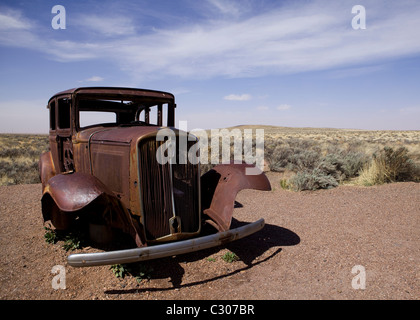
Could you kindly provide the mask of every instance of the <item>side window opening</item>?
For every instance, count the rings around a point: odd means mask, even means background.
[[[61,129],[66,129],[70,128],[70,110],[71,100],[66,98],[62,98],[64,99],[58,99],[58,127]]]
[[[50,123],[50,130],[56,130],[56,119],[55,114],[56,116],[55,100],[52,100],[49,105]]]

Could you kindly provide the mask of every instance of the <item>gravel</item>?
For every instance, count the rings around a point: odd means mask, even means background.
[[[62,241],[51,245],[45,242],[40,202],[41,184],[0,187],[0,247],[1,253],[0,276],[0,300],[36,300],[41,299],[64,300],[70,299],[119,300],[199,300],[203,299],[214,300],[343,299],[392,299],[419,300],[420,293],[420,183],[397,183],[371,187],[341,186],[335,189],[306,192],[294,192],[280,189],[278,174],[268,172],[273,187],[273,191],[242,190],[237,197],[237,203],[234,213],[234,226],[264,218],[267,224],[262,231],[227,245],[194,253],[142,263],[152,270],[149,280],[137,281],[131,274],[118,279],[108,266],[85,268],[74,268],[67,265],[66,258],[69,253],[62,248]],[[65,289],[54,289],[52,284],[57,283],[52,268],[57,265],[63,266],[65,271]],[[223,260],[221,256],[230,251],[237,255],[240,259],[230,263]],[[87,247],[75,252],[91,252],[99,249]]]

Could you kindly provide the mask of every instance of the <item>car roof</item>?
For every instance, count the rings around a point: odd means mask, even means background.
[[[50,101],[56,97],[64,95],[74,95],[78,94],[91,95],[99,95],[103,94],[109,96],[113,96],[116,98],[123,96],[131,96],[161,98],[165,99],[174,100],[174,95],[168,92],[146,89],[135,88],[117,87],[78,87],[59,92],[52,96],[49,100]]]

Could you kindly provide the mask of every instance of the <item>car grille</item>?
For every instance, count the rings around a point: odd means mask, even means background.
[[[160,141],[156,141],[156,137],[149,137],[139,141],[139,171],[141,200],[143,208],[143,221],[147,240],[154,240],[175,233],[193,233],[198,231],[200,222],[199,193],[199,164],[191,164],[189,160],[186,164],[179,164],[179,148],[176,148],[176,163],[160,164],[157,159],[156,154],[160,146],[166,142]],[[195,142],[188,141],[188,150]],[[179,137],[177,136],[177,147],[178,145]]]

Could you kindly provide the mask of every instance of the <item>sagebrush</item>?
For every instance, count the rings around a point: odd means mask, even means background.
[[[420,145],[420,131],[373,131],[330,129],[269,127],[263,127],[265,131],[264,148],[264,158],[268,170],[288,175],[281,178],[280,186],[284,189],[299,190],[312,190],[335,187],[342,183],[352,182],[362,185],[371,185],[397,181],[419,181]],[[24,135],[0,134],[0,185],[39,183],[38,163],[40,154],[49,150],[48,135]],[[201,164],[201,174],[211,169],[215,164]],[[232,161],[234,153],[234,142],[232,138],[230,148]],[[209,143],[208,155],[211,155],[211,147]],[[252,152],[256,152],[254,142]],[[236,127],[241,129],[249,127]]]
[[[49,143],[47,135],[26,135],[0,134],[0,185],[27,184],[38,183],[40,182],[38,170],[38,164],[41,153],[49,150]]]

